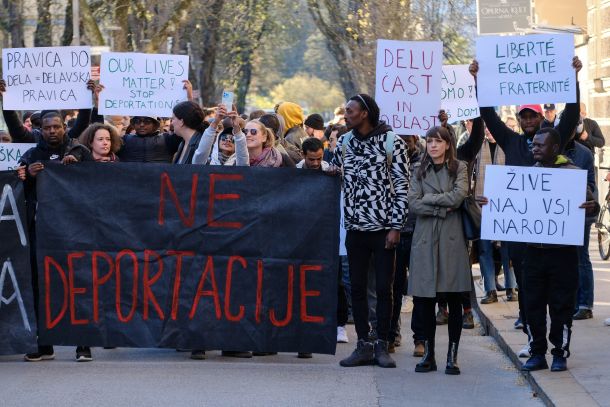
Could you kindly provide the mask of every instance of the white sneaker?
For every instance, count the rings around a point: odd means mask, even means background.
[[[337,343],[349,343],[349,341],[345,327],[341,326],[340,326],[338,327],[337,328]]]
[[[531,357],[529,350],[529,345],[527,345],[519,351],[518,356],[521,358],[527,358]]]
[[[604,321],[604,325],[609,326],[610,326],[610,318],[609,318]]]

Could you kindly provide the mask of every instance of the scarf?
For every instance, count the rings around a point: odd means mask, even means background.
[[[273,147],[269,147],[264,149],[258,157],[250,159],[250,166],[255,167],[280,167],[283,161],[281,153],[277,149]]]

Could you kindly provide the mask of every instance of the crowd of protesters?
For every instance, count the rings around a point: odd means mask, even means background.
[[[357,335],[356,349],[339,363],[346,367],[374,364],[387,368],[397,366],[391,355],[401,343],[400,313],[404,294],[413,296],[413,355],[421,358],[414,371],[436,371],[435,342],[436,325],[448,324],[449,336],[445,374],[459,375],[458,352],[462,329],[473,329],[471,264],[479,262],[485,293],[480,304],[497,303],[500,291],[505,291],[507,301],[519,301],[519,317],[514,326],[527,334],[527,344],[519,355],[528,358],[523,370],[547,369],[546,311],[548,306],[554,371],[566,370],[569,355],[572,320],[592,318],[593,301],[593,272],[588,253],[589,232],[599,209],[593,155],[605,142],[596,122],[587,118],[584,104],[568,103],[559,115],[554,104],[518,106],[516,117],[500,118],[492,107],[480,107],[481,117],[464,121],[458,128],[449,124],[446,112],[439,111],[439,126],[429,129],[424,139],[412,134],[397,134],[380,119],[379,107],[373,98],[365,94],[354,95],[327,124],[319,113],[305,116],[300,105],[290,102],[279,103],[271,113],[256,109],[248,116],[239,114],[235,106],[220,105],[206,110],[193,101],[191,82],[184,82],[188,100],[175,105],[171,119],[140,116],[99,116],[96,104],[104,87],[91,81],[87,85],[95,101],[93,109],[64,112],[49,110],[24,114],[21,120],[16,111],[2,111],[9,131],[0,131],[0,142],[37,143],[21,157],[17,171],[25,186],[35,306],[38,310],[38,287],[35,250],[37,237],[35,232],[36,178],[50,160],[72,165],[87,161],[110,163],[125,162],[274,167],[286,167],[317,171],[323,176],[342,176],[343,226],[346,230],[345,250],[338,267],[337,343],[349,342],[345,326],[352,317]],[[468,242],[462,227],[462,205],[468,194],[474,194],[481,206],[489,203],[483,195],[486,164],[586,169],[588,173],[587,200],[581,206],[587,212],[583,247],[487,241]],[[37,352],[24,356],[29,361],[54,359],[53,346],[40,343]],[[247,357],[268,355],[243,349],[221,351],[224,356]],[[90,347],[78,346],[75,353],[78,361],[93,360]],[[192,359],[205,359],[204,350],[191,350]],[[476,80],[479,65],[474,60],[469,69]],[[583,64],[575,57],[572,64],[577,74]],[[497,280],[501,270],[504,275],[504,286]],[[0,93],[6,91],[6,84],[0,80]]]

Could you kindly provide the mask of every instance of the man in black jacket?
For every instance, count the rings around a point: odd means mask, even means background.
[[[604,147],[605,143],[605,139],[597,122],[594,120],[587,117],[586,105],[582,102],[580,105],[580,113],[582,120],[582,129],[580,124],[577,129],[576,140],[591,150],[592,153],[595,154],[595,147],[600,148]]]
[[[541,128],[544,119],[540,105],[522,105],[519,109],[518,118],[523,134],[519,134],[505,125],[492,107],[480,107],[480,114],[490,132],[505,154],[506,160],[505,165],[532,166],[535,162],[531,149],[532,140],[537,131]],[[523,264],[526,246],[522,243],[509,243],[509,256],[513,265],[518,285],[520,289],[519,302],[520,313],[519,318],[515,323],[515,328],[521,328],[530,338],[525,326],[527,317],[524,306],[525,302],[523,286]],[[560,122],[555,128],[560,136],[561,151],[571,138],[572,134],[578,123],[580,114],[579,95],[579,87],[577,82],[575,103],[567,103]],[[572,59],[572,65],[576,72],[576,78],[582,67],[582,63],[577,56]],[[469,71],[475,77],[475,85],[479,68],[478,62],[474,60],[469,67]],[[527,348],[523,348],[519,356],[528,356]]]

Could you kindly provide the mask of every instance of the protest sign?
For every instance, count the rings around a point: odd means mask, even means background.
[[[77,47],[6,48],[2,50],[2,74],[6,84],[6,91],[3,96],[3,108],[9,110],[38,110],[92,108],[92,96],[91,91],[87,89],[87,82],[90,78],[91,63],[90,58],[90,47]]]
[[[0,235],[2,239],[0,246],[0,355],[32,352],[37,349],[36,334],[36,323],[32,291],[28,236],[23,184],[13,171],[0,171]]]
[[[576,102],[576,76],[572,64],[574,53],[574,35],[562,34],[536,34],[521,36],[486,36],[477,38],[476,47],[476,58],[479,64],[479,70],[477,78],[479,106],[486,107],[490,106],[553,103],[561,102],[570,103]]]
[[[36,143],[0,143],[0,171],[11,170],[15,169],[21,156],[28,150],[36,146]]]
[[[444,65],[442,68],[442,81],[441,108],[445,110],[448,115],[450,123],[463,120],[479,117],[479,112],[474,79],[468,70],[468,65]]]
[[[101,57],[101,76],[100,83],[106,88],[100,93],[99,110],[100,114],[160,117],[171,117],[173,107],[187,98],[183,81],[188,79],[189,57],[184,55],[149,54],[141,53],[103,53]]]
[[[336,306],[339,230],[339,179],[311,171],[243,167],[150,165],[130,163],[112,164],[82,163],[74,166],[48,165],[38,179],[37,231],[46,238],[38,240],[39,283],[41,287],[40,314],[41,341],[50,344],[134,347],[157,347],[295,352],[334,353],[336,342]],[[322,202],[332,203],[319,209],[302,197],[314,195]],[[102,206],[96,197],[104,196]],[[71,216],[57,216],[68,211]]]
[[[489,199],[489,204],[483,207],[482,214],[481,239],[490,240],[571,245],[583,245],[585,210],[578,207],[586,200],[586,170],[533,167],[516,167],[487,165],[485,175],[484,195]]]
[[[377,40],[376,87],[375,97],[380,109],[381,119],[391,126],[397,134],[425,135],[426,131],[438,124],[437,116],[441,105],[441,80],[443,55],[441,42],[405,41]]]

